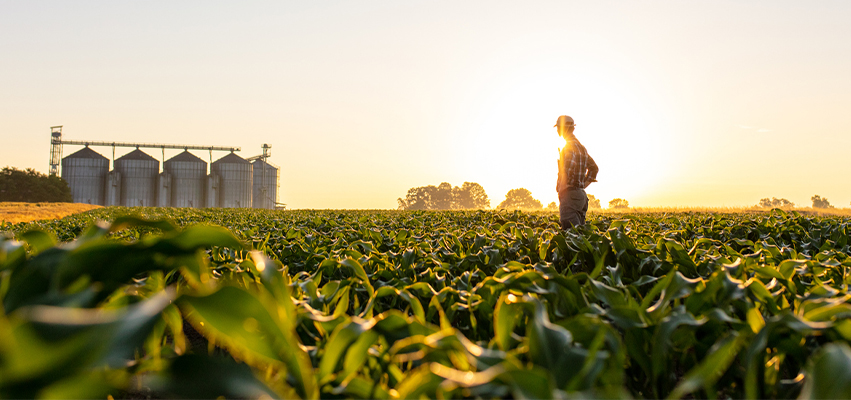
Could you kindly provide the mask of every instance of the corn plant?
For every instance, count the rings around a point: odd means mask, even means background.
[[[14,225],[0,244],[0,296],[4,312],[0,324],[0,395],[8,397],[132,397],[140,394],[174,397],[401,398],[731,397],[768,398],[851,397],[851,380],[844,376],[851,365],[851,329],[847,271],[851,265],[847,218],[810,216],[797,213],[712,214],[708,213],[593,215],[587,226],[562,232],[553,214],[485,211],[421,212],[397,211],[292,211],[105,208],[56,221]]]

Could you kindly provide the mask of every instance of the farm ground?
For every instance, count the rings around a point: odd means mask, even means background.
[[[62,218],[66,216],[102,207],[101,206],[76,203],[34,203],[12,202],[0,202],[0,222],[17,223]]]
[[[0,325],[0,335],[20,334],[20,342],[42,343],[41,347],[0,346],[0,360],[22,360],[34,353],[53,360],[31,373],[33,385],[0,386],[0,397],[29,398],[47,382],[77,382],[74,390],[96,389],[77,377],[100,371],[116,382],[88,397],[127,392],[133,382],[149,382],[150,395],[162,396],[255,398],[261,395],[286,398],[590,398],[829,398],[851,398],[851,373],[835,378],[851,361],[851,296],[848,289],[851,254],[849,217],[816,215],[810,208],[794,212],[739,209],[652,209],[606,210],[590,213],[587,226],[562,232],[554,212],[472,211],[380,211],[135,208],[105,207],[59,219],[5,226],[30,248],[25,258],[23,245],[0,236],[1,274],[6,319],[17,325]],[[134,331],[110,342],[98,324],[72,337],[46,334],[79,322],[56,318],[48,326],[28,309],[55,306],[122,312],[121,326]],[[105,358],[91,358],[55,373],[63,345],[85,354],[95,347],[116,366],[104,372]],[[53,251],[54,240],[76,243]],[[139,307],[145,307],[146,324],[137,321]],[[42,330],[44,344],[26,334]],[[73,311],[56,314],[57,318],[73,318]],[[203,344],[193,346],[193,332]]]

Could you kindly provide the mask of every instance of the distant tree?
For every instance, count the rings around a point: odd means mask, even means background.
[[[444,182],[437,186],[432,185],[412,188],[408,190],[405,199],[401,198],[397,199],[399,209],[404,210],[438,210],[461,209],[482,209],[490,207],[490,200],[481,185],[477,183],[466,182],[460,187],[453,187],[448,183]]]
[[[401,198],[397,199],[399,206],[398,208],[402,210],[429,210],[434,209],[434,204],[432,200],[432,196],[437,189],[434,185],[429,185],[429,186],[410,188],[408,191],[404,200]]]
[[[490,201],[484,189],[480,184],[472,182],[464,182],[460,188],[456,186],[452,189],[453,209],[485,209],[490,208]]]
[[[555,211],[559,210],[559,208],[556,202],[552,202],[548,204],[549,205],[545,208],[549,211]]]
[[[774,197],[770,199],[766,198],[761,199],[758,206],[762,208],[791,208],[795,206],[795,204],[788,200],[784,198],[779,199]]]
[[[624,209],[629,208],[629,204],[627,200],[619,198],[616,198],[611,200],[608,204],[608,208],[613,209]]]
[[[599,199],[598,199],[593,195],[587,195],[589,201],[588,204],[588,208],[591,209],[601,209],[601,203]]]
[[[812,203],[812,207],[815,208],[823,208],[825,209],[830,208],[834,208],[834,206],[830,205],[830,204],[827,198],[823,198],[819,195],[815,195],[811,197]]]
[[[0,172],[0,201],[23,202],[72,202],[73,200],[70,189],[66,181],[57,176],[49,176],[38,172],[30,168],[22,170],[6,166]]]
[[[452,185],[446,182],[444,182],[437,186],[437,190],[433,192],[432,199],[434,205],[434,209],[441,210],[447,210],[452,208],[453,199],[452,190]]]
[[[542,209],[542,203],[538,200],[533,198],[530,191],[524,188],[511,189],[506,195],[506,199],[497,206],[497,208],[504,209]]]

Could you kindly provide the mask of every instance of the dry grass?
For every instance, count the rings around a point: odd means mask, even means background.
[[[55,219],[101,207],[102,206],[76,203],[34,203],[12,202],[0,202],[0,222],[19,223],[40,220]]]

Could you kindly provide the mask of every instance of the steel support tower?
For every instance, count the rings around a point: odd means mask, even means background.
[[[49,170],[49,175],[54,176],[58,175],[62,154],[62,142],[61,138],[62,134],[62,126],[53,126],[51,129],[51,146]]]

